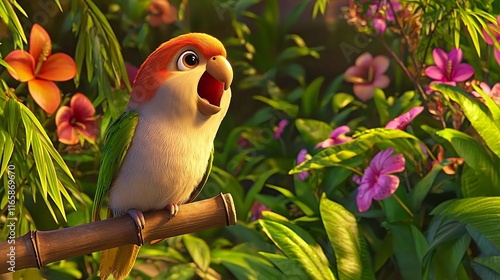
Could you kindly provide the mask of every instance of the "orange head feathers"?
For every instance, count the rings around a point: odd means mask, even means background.
[[[153,97],[161,83],[169,77],[175,69],[169,69],[168,65],[180,51],[188,46],[198,49],[206,60],[215,56],[221,56],[226,57],[226,51],[222,43],[217,39],[207,34],[201,33],[188,33],[171,39],[161,45],[153,52],[147,58],[138,71],[131,94],[131,102],[138,104],[149,101]]]

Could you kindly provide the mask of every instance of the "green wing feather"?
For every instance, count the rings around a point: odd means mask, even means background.
[[[211,171],[212,169],[214,154],[214,148],[212,148],[208,162],[206,170],[202,178],[202,179],[198,185],[192,193],[186,203],[189,203],[195,200],[198,195],[200,194],[208,179]]]
[[[104,199],[111,187],[111,185],[120,168],[132,141],[137,125],[139,117],[137,111],[130,110],[119,116],[110,126],[107,130],[105,136],[105,143],[102,155],[96,193],[93,203],[92,214],[92,221],[100,220],[100,210]]]

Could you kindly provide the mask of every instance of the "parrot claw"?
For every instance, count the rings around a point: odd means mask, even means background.
[[[170,215],[169,219],[171,219],[175,216],[176,216],[179,210],[179,208],[178,204],[168,204],[165,209],[170,213]]]
[[[144,229],[145,225],[145,220],[144,216],[142,212],[136,209],[129,209],[127,212],[133,220],[136,226],[136,230],[138,239],[138,245],[141,246],[145,243],[143,238],[142,231]]]

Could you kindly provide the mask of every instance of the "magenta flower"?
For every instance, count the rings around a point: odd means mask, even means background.
[[[329,138],[319,143],[315,146],[315,148],[319,148],[320,147],[325,148],[344,143],[353,139],[352,137],[348,136],[345,135],[345,133],[349,132],[350,128],[347,126],[341,126],[339,127],[338,127],[332,131]]]
[[[297,157],[296,164],[298,165],[307,160],[308,159],[312,158],[311,157],[308,153],[306,149],[301,149],[298,154]],[[309,175],[308,171],[304,171],[297,174],[297,178],[302,181],[306,179]]]
[[[262,212],[271,210],[270,208],[264,205],[257,201],[254,201],[254,202],[251,208],[251,217],[250,222],[252,222],[262,218],[263,217]]]
[[[55,119],[57,128],[57,133],[59,142],[69,145],[75,145],[79,143],[79,139],[78,136],[82,136],[85,139],[93,143],[99,134],[99,128],[95,118],[95,109],[91,101],[86,96],[81,93],[76,93],[71,99],[70,106],[63,106],[58,109]]]
[[[491,24],[487,24],[488,28],[494,37],[493,39],[484,29],[482,30],[485,41],[488,45],[493,46],[494,46],[494,40],[498,42],[500,42],[500,14],[497,18],[497,25]],[[500,65],[500,52],[495,46],[494,48],[494,56],[498,64]]]
[[[358,191],[356,199],[359,212],[366,212],[370,207],[373,199],[378,200],[386,199],[394,193],[398,187],[400,181],[398,177],[394,175],[389,174],[403,171],[405,167],[405,159],[402,154],[391,155],[395,149],[391,147],[378,153],[372,160],[369,166],[365,169],[364,174],[359,183]]]
[[[402,130],[406,130],[406,129],[413,119],[417,116],[423,111],[424,107],[422,106],[416,106],[405,113],[397,117],[388,123],[385,127],[386,128],[397,129]]]
[[[389,84],[390,80],[384,73],[386,72],[389,66],[389,60],[386,56],[380,55],[374,58],[370,53],[366,52],[356,58],[355,65],[348,68],[345,73],[344,78],[346,81],[354,84],[353,90],[356,96],[363,101],[366,101],[372,98],[374,93],[375,87],[382,88],[386,88]]]
[[[456,86],[456,82],[461,82],[465,81],[471,77],[474,73],[473,67],[465,63],[461,63],[462,59],[462,50],[455,48],[450,51],[450,53],[446,53],[443,49],[437,48],[433,50],[433,55],[434,61],[437,65],[430,66],[425,69],[425,74],[430,78],[434,80],[429,84],[441,83]]]
[[[373,26],[376,31],[381,34],[385,33],[387,22],[394,22],[396,18],[394,12],[398,13],[402,10],[402,6],[400,2],[396,0],[386,1],[381,1],[375,0],[370,6],[367,12],[367,16],[372,17],[373,15]]]
[[[284,131],[285,127],[289,124],[289,121],[285,119],[282,119],[274,129],[274,137],[275,139],[279,139]]]
[[[481,82],[480,85],[479,85],[483,92],[491,98],[496,104],[500,105],[500,83],[496,83],[492,88],[487,84],[483,82]],[[474,91],[472,91],[471,94],[477,98],[481,98],[481,95],[478,93]]]

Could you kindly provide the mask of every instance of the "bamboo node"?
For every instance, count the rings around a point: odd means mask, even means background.
[[[38,247],[37,236],[37,231],[30,230],[30,238],[37,265],[37,268],[40,269],[43,265],[42,261]]]

